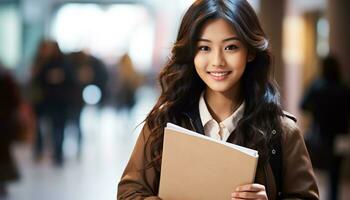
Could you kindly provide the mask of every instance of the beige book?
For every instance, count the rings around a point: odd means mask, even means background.
[[[162,159],[160,183],[159,193],[159,197],[165,200],[227,200],[231,199],[231,194],[237,186],[246,184],[253,183],[255,176],[258,159],[258,153],[257,151],[229,143],[215,140],[211,138],[183,128],[174,124],[168,123],[164,133],[164,138]]]

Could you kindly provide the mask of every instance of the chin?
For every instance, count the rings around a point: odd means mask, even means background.
[[[225,93],[231,90],[230,89],[229,87],[217,86],[212,86],[210,87],[211,86],[207,87],[214,92]]]

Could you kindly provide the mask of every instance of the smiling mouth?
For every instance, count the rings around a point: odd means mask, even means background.
[[[230,71],[216,72],[212,72],[208,71],[210,72],[206,72],[213,76],[218,77],[223,77],[231,73]]]

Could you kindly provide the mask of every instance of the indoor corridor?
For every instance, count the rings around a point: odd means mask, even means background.
[[[86,107],[83,111],[81,122],[82,123],[83,137],[82,153],[78,157],[74,131],[66,130],[66,136],[64,144],[65,162],[62,167],[55,167],[52,162],[50,152],[46,152],[44,158],[38,161],[33,161],[32,150],[32,146],[28,144],[15,144],[13,149],[21,175],[20,181],[10,184],[9,190],[9,196],[7,200],[42,200],[46,199],[55,200],[75,200],[82,199],[86,200],[109,199],[115,199],[117,186],[123,170],[127,162],[142,125],[136,126],[142,122],[155,102],[157,95],[156,91],[150,88],[144,87],[139,90],[137,94],[139,100],[129,115],[125,111],[117,112],[111,108],[105,108],[100,111],[92,107]]]
[[[118,112],[111,108],[105,108],[100,111],[93,107],[86,107],[83,112],[81,120],[84,140],[81,156],[77,156],[77,148],[74,131],[66,131],[65,149],[66,161],[62,167],[55,167],[52,163],[50,156],[50,152],[47,152],[43,159],[39,161],[32,160],[32,146],[28,144],[17,144],[13,147],[18,166],[20,168],[21,178],[18,182],[11,184],[9,189],[10,194],[8,200],[42,200],[46,199],[55,200],[81,200],[115,199],[118,181],[128,160],[139,133],[142,127],[140,124],[155,102],[158,95],[155,89],[148,87],[142,87],[137,94],[137,102],[130,114],[122,111]],[[316,171],[318,185],[320,190],[321,200],[326,200],[326,186],[327,180],[324,172]],[[350,188],[349,173],[345,173],[348,174],[343,178],[341,200],[347,200],[350,194]],[[343,169],[348,168],[344,165]]]

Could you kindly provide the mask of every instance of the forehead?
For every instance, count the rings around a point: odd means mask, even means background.
[[[208,39],[212,38],[216,38],[220,39],[220,38],[224,39],[230,37],[237,37],[237,34],[234,27],[229,23],[225,20],[220,18],[221,19],[217,19],[211,20],[205,23],[202,28],[199,35],[200,38],[204,38]]]

